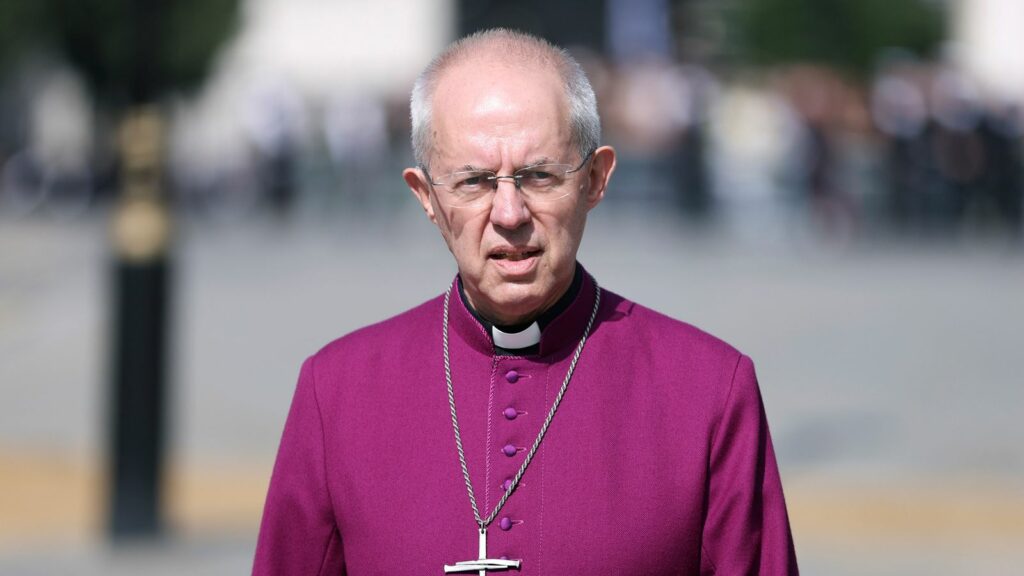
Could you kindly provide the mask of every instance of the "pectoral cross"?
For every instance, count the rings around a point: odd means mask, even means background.
[[[444,571],[446,574],[453,573],[468,573],[477,572],[479,576],[487,576],[487,572],[494,571],[502,571],[513,569],[520,570],[521,560],[513,560],[487,559],[486,532],[486,528],[479,529],[479,559],[467,561],[458,562],[454,565],[444,565]]]

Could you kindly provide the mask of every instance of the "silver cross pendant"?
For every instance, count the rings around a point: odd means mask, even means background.
[[[444,565],[444,571],[446,574],[455,573],[468,573],[477,572],[479,576],[486,576],[487,572],[502,571],[513,569],[520,570],[521,560],[513,560],[487,559],[486,540],[486,529],[482,527],[479,531],[479,558],[475,560],[458,562],[454,565]]]

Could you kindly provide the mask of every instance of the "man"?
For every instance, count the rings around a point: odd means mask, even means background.
[[[304,363],[285,429],[267,500],[254,567],[254,574],[485,574],[509,570],[525,575],[796,574],[796,565],[778,473],[751,361],[722,341],[601,289],[575,260],[588,212],[601,201],[616,161],[613,148],[598,145],[600,129],[593,92],[577,63],[566,53],[534,37],[494,29],[468,37],[448,48],[419,78],[412,93],[413,145],[419,167],[404,170],[403,177],[454,255],[460,272],[445,294],[403,314],[334,341]]]

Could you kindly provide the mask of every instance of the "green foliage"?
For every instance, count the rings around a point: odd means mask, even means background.
[[[116,105],[153,99],[166,92],[192,88],[203,79],[217,49],[225,38],[234,31],[237,0],[0,0],[0,64],[11,61],[27,49],[44,47],[56,51],[71,62],[84,76],[102,101]]]
[[[43,2],[36,2],[29,0],[0,0],[0,70],[13,63],[14,59],[28,46],[35,40],[34,36],[44,24],[47,10]]]
[[[213,56],[225,38],[235,31],[235,15],[237,0],[178,0],[174,3],[180,7],[168,15],[166,51],[164,58],[164,67],[169,77],[175,79],[175,85],[186,86],[193,86],[204,78]]]
[[[745,62],[766,65],[797,63],[815,63],[827,65],[859,75],[869,74],[880,53],[888,48],[901,48],[921,56],[928,56],[940,45],[945,33],[944,11],[933,1],[919,0],[739,0],[734,5],[730,19],[738,44],[738,57]]]

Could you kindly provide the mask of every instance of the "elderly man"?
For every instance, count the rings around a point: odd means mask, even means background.
[[[326,346],[303,364],[269,489],[254,567],[257,575],[472,574],[511,571],[526,575],[796,574],[797,567],[777,468],[751,360],[718,339],[603,290],[575,260],[588,212],[601,202],[615,165],[615,151],[599,144],[600,128],[593,91],[578,64],[567,53],[535,37],[493,29],[459,40],[433,61],[416,82],[412,96],[413,144],[419,167],[406,169],[403,177],[455,257],[459,273],[444,294],[394,318],[352,333]]]

